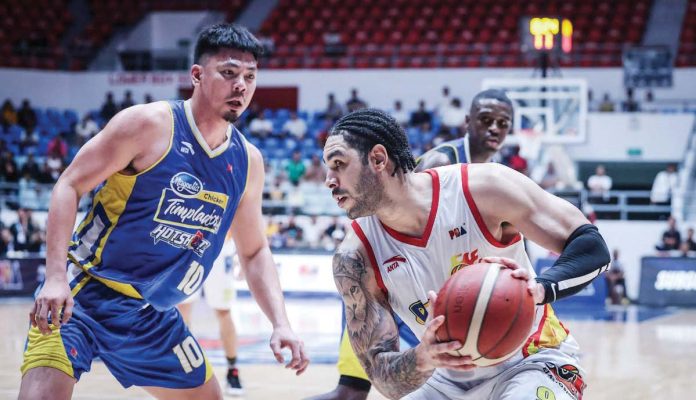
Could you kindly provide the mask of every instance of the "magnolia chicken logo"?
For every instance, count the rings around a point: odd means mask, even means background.
[[[397,255],[390,258],[383,262],[383,266],[386,266],[386,270],[388,274],[389,273],[395,270],[399,267],[399,263],[404,263],[407,261],[404,257],[400,255]]]

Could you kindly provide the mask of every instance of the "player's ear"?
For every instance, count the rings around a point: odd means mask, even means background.
[[[190,71],[193,87],[197,86],[200,82],[202,71],[202,66],[198,64],[193,64]]]
[[[370,161],[374,166],[377,171],[383,170],[386,166],[388,159],[388,155],[385,147],[381,144],[377,144],[371,149],[369,157]]]

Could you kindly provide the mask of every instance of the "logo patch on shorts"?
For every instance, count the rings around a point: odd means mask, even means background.
[[[78,354],[78,350],[77,352],[76,348],[72,347],[69,353],[72,358],[77,358]]]

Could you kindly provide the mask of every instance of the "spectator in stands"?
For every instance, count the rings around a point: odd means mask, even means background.
[[[293,137],[298,140],[302,140],[305,136],[307,132],[307,126],[305,121],[297,116],[297,114],[294,110],[290,112],[290,117],[283,125],[282,129],[285,134]]]
[[[0,164],[0,180],[10,183],[18,183],[20,176],[16,161],[14,159],[14,154],[8,151],[3,154],[2,162]]]
[[[358,91],[354,87],[351,91],[351,96],[346,103],[346,108],[348,113],[361,109],[367,108],[367,103],[363,100],[358,97]]]
[[[546,170],[539,184],[543,189],[548,190],[555,189],[560,182],[560,178],[556,172],[553,162],[549,162]]]
[[[412,126],[420,126],[427,123],[432,126],[432,117],[431,113],[426,110],[425,100],[420,100],[418,109],[411,114],[409,125]]]
[[[76,125],[75,129],[77,136],[78,146],[81,146],[99,132],[99,126],[88,112],[81,121],[81,122]]]
[[[286,247],[301,247],[304,241],[302,228],[296,224],[295,217],[291,215],[286,226],[281,230],[281,232],[285,238],[284,242]]]
[[[258,116],[258,117],[252,120],[249,126],[249,130],[251,134],[257,137],[263,138],[267,137],[273,133],[273,122],[266,118],[266,112],[262,111]]]
[[[66,133],[62,132],[56,136],[48,143],[47,148],[47,156],[59,157],[61,160],[65,160],[68,154],[68,144],[66,140]]]
[[[14,239],[10,230],[4,227],[0,227],[0,257],[5,257],[9,251],[14,251],[13,242],[14,244]]]
[[[32,108],[28,99],[23,99],[22,105],[17,114],[17,118],[18,124],[24,128],[26,132],[34,131],[37,124],[37,119],[35,111]]]
[[[441,115],[443,128],[448,130],[450,135],[457,137],[462,136],[464,127],[468,113],[463,107],[459,98],[453,98],[448,106],[443,109]]]
[[[24,208],[19,208],[17,212],[17,222],[16,222],[10,226],[10,231],[14,239],[13,246],[15,251],[28,251],[31,249],[36,247],[36,242],[37,238],[35,234],[39,229],[33,221],[31,211]],[[40,237],[38,239],[40,242]]]
[[[448,86],[444,86],[441,91],[441,96],[439,100],[436,105],[436,109],[435,110],[438,116],[443,117],[446,108],[450,107],[452,98],[451,100],[450,90]]]
[[[528,164],[526,160],[520,155],[520,145],[515,145],[511,147],[511,151],[509,157],[505,160],[505,164],[509,167],[525,175],[528,175]]]
[[[50,184],[56,182],[57,176],[61,173],[59,171],[54,179],[53,173],[50,166],[51,164],[48,158],[46,158],[40,168],[40,172],[38,176],[37,182],[43,184]]]
[[[402,127],[406,127],[408,125],[410,117],[408,113],[403,109],[402,104],[400,100],[396,100],[394,104],[394,110],[391,111],[391,115]]]
[[[690,250],[689,246],[686,242],[682,242],[679,247],[679,257],[686,258],[696,257],[696,253],[695,253]]]
[[[22,154],[27,154],[35,152],[37,149],[38,144],[38,140],[36,131],[32,129],[33,130],[24,130],[21,135],[19,145],[21,155]]]
[[[317,184],[323,184],[325,180],[326,176],[326,167],[319,156],[317,154],[313,154],[311,159],[310,164],[307,168],[304,177],[304,181],[311,182]]]
[[[321,239],[323,232],[319,224],[317,215],[312,215],[309,220],[305,223],[300,226],[303,232],[304,243],[310,248],[315,249],[320,247]]]
[[[690,227],[687,231],[687,236],[682,243],[686,243],[688,245],[689,251],[696,251],[696,240],[694,240],[694,228]]]
[[[664,232],[662,236],[661,243],[656,246],[656,249],[660,251],[667,251],[676,250],[679,248],[681,241],[681,235],[677,228],[675,219],[672,215],[668,219],[668,229]]]
[[[640,107],[639,103],[635,100],[634,96],[634,92],[632,88],[627,88],[626,92],[627,98],[625,102],[623,104],[623,111],[628,112],[636,112],[640,111]]]
[[[136,104],[135,103],[132,97],[132,93],[129,89],[125,92],[125,96],[123,100],[120,105],[120,110],[122,110],[132,106]]]
[[[333,235],[334,231],[339,230],[344,230],[343,224],[340,222],[339,217],[335,216],[334,217],[331,223],[324,231],[324,236],[327,237],[331,238]]]
[[[10,125],[17,124],[18,120],[17,113],[13,104],[10,99],[6,99],[2,106],[0,117],[0,122],[5,129]]]
[[[672,197],[678,187],[678,176],[676,164],[668,164],[665,170],[658,172],[654,180],[651,191],[650,198],[652,204],[663,205],[670,205],[671,203]]]
[[[615,106],[613,100],[612,102],[608,93],[604,93],[603,99],[599,106],[599,111],[602,112],[614,112],[615,110]]]
[[[147,93],[144,96],[144,104],[148,104],[154,102],[154,100],[151,94]]]
[[[28,176],[32,181],[37,182],[39,181],[39,177],[41,172],[39,164],[35,160],[34,154],[28,154],[24,164],[21,169],[21,176]]]
[[[600,164],[596,168],[595,174],[589,177],[587,182],[587,186],[589,190],[592,197],[599,198],[605,202],[609,200],[609,192],[612,187],[612,178],[606,174],[606,170],[604,166]]]
[[[119,111],[118,107],[114,100],[112,92],[107,92],[105,101],[102,106],[100,111],[100,115],[103,120],[105,124]]]
[[[647,90],[645,94],[645,98],[641,106],[641,111],[646,112],[657,112],[658,110],[654,102],[654,96],[652,90]]]
[[[295,150],[292,154],[292,158],[285,167],[288,179],[293,186],[297,186],[305,174],[306,170],[305,164],[302,159],[302,154],[299,150]]]
[[[65,167],[64,159],[59,156],[58,154],[54,153],[49,153],[46,159],[46,164],[45,162],[46,170],[51,178],[51,182],[56,182],[63,171]]]
[[[342,106],[336,101],[333,93],[328,93],[328,103],[324,115],[325,118],[330,118],[332,123],[339,119],[344,113]]]
[[[619,260],[619,253],[618,249],[614,249],[612,258],[611,267],[607,272],[605,276],[607,287],[608,296],[611,304],[616,305],[624,303],[627,297],[626,292],[626,288],[624,276],[624,271],[622,263]]]

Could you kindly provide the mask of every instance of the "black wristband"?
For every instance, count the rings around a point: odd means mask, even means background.
[[[601,273],[608,269],[610,260],[609,251],[597,228],[590,224],[585,224],[575,230],[567,240],[563,251],[552,267],[540,274],[536,279],[545,288],[545,296],[542,304],[550,303],[579,292]]]

